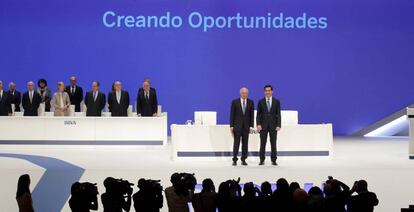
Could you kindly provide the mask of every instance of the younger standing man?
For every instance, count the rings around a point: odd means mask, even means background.
[[[264,165],[265,157],[265,151],[268,134],[270,136],[271,152],[271,157],[272,165],[277,165],[277,148],[276,144],[277,138],[277,133],[281,128],[281,112],[280,101],[272,96],[273,94],[273,87],[270,85],[265,85],[264,90],[265,97],[258,102],[256,122],[257,122],[257,129],[260,133],[260,161],[259,165]]]

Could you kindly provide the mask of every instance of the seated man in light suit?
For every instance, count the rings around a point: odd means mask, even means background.
[[[154,88],[150,87],[150,81],[149,79],[145,79],[143,83],[143,87],[139,89],[137,97],[137,112],[138,116],[150,117],[151,116],[157,116],[158,108],[158,103],[156,91]]]
[[[57,87],[58,91],[55,93],[54,94],[52,99],[51,104],[54,108],[54,116],[69,116],[69,112],[70,100],[68,93],[64,91],[65,89],[64,83],[62,82],[58,82]]]
[[[97,80],[92,83],[92,91],[86,93],[86,94],[84,102],[87,108],[86,112],[86,116],[101,116],[103,108],[104,108],[106,103],[106,99],[105,94],[99,91],[99,88],[100,84]]]
[[[24,109],[24,116],[38,116],[38,110],[39,106],[42,101],[42,99],[40,95],[34,89],[34,83],[33,81],[29,81],[27,84],[28,91],[23,94],[22,101],[22,105]]]
[[[121,82],[117,81],[114,84],[114,88],[115,90],[110,92],[108,96],[108,100],[109,108],[111,112],[111,116],[128,116],[128,108],[130,104],[129,92],[122,90],[122,86]]]

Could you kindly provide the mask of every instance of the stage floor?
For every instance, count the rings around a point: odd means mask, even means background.
[[[279,177],[284,177],[289,181],[298,181],[302,186],[307,182],[320,186],[327,176],[332,175],[350,186],[358,179],[366,179],[369,184],[369,189],[377,193],[380,203],[375,211],[383,212],[398,211],[402,208],[414,203],[414,160],[408,160],[408,137],[384,138],[334,137],[334,156],[330,159],[306,157],[300,158],[282,158],[278,160],[279,166],[272,167],[268,158],[266,166],[257,166],[258,158],[249,158],[247,167],[239,166],[235,167],[231,166],[231,161],[225,162],[221,161],[173,162],[171,158],[171,145],[147,147],[139,146],[71,146],[60,145],[56,146],[0,145],[0,171],[1,175],[0,188],[0,211],[17,211],[15,195],[18,176],[26,173],[31,174],[34,203],[40,212],[58,211],[63,207],[62,211],[70,211],[67,201],[70,191],[70,184],[78,180],[82,181],[97,182],[100,193],[104,193],[103,180],[108,176],[127,179],[135,184],[140,177],[162,180],[164,188],[170,185],[169,181],[170,175],[174,172],[188,172],[195,173],[199,183],[205,178],[212,178],[218,188],[219,182],[229,179],[240,177],[242,182],[254,181],[257,185],[266,180],[274,183]],[[163,211],[167,211],[165,201]],[[103,211],[99,201],[100,207],[98,211]]]

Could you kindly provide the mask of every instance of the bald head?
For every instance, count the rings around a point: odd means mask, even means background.
[[[249,98],[248,97],[248,94],[249,92],[247,88],[246,87],[242,87],[240,90],[240,98],[245,99]]]

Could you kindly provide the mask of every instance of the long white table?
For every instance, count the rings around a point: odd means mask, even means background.
[[[203,159],[229,160],[232,156],[233,138],[228,125],[213,125],[209,126],[201,125],[171,125],[171,140],[173,147],[173,160],[184,160],[188,159],[193,160],[198,158]],[[303,156],[322,157],[330,158],[332,156],[333,140],[332,124],[295,124],[291,125],[284,125],[278,135],[277,145],[278,157],[299,157]],[[258,156],[259,152],[260,140],[259,134],[250,134],[249,141],[249,156]],[[266,150],[270,151],[270,142],[268,142]],[[271,155],[268,151],[266,155]]]
[[[99,145],[166,145],[168,136],[167,113],[163,113],[157,117],[81,117],[77,116],[63,117],[44,116],[34,117],[10,116],[4,117],[0,117],[0,144],[54,144]]]

